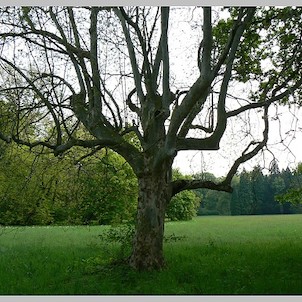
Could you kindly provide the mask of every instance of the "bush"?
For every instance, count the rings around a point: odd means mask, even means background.
[[[179,220],[190,220],[197,215],[197,209],[199,206],[199,200],[194,192],[190,191],[183,191],[174,196],[171,201],[169,205],[166,213],[166,217],[169,218],[174,221]]]
[[[135,232],[135,228],[134,225],[130,224],[122,224],[124,225],[111,226],[107,229],[102,232],[99,236],[102,242],[107,243],[105,244],[111,243],[115,243],[119,244],[119,248],[117,253],[116,255],[112,255],[113,261],[116,262],[125,261],[130,255],[132,247],[132,243]]]

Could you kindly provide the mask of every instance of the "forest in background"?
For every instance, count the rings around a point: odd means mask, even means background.
[[[0,225],[75,225],[116,224],[133,221],[136,213],[137,195],[137,180],[132,170],[122,157],[112,151],[104,149],[87,158],[80,149],[75,149],[60,157],[55,157],[51,154],[41,154],[38,150],[34,153],[26,147],[13,144],[9,145],[2,143],[0,147]],[[265,175],[259,165],[251,171],[243,171],[235,176],[233,180],[233,194],[203,189],[181,192],[172,199],[165,217],[170,220],[189,220],[198,215],[249,215],[272,214],[287,214],[302,213],[302,208],[299,204],[299,189],[302,183],[301,164],[293,172],[289,168],[280,171],[276,160],[271,163],[270,172]],[[185,176],[178,170],[173,170],[174,179],[186,178],[219,181],[213,174],[205,173],[198,175]]]
[[[302,213],[302,208],[300,204],[301,196],[300,188],[302,187],[301,164],[293,171],[287,168],[280,171],[276,160],[272,160],[268,173],[263,174],[263,169],[259,166],[255,166],[252,171],[248,171],[244,170],[236,175],[233,180],[233,193],[231,194],[206,190],[196,190],[196,192],[201,198],[202,202],[198,211],[198,215],[257,215],[280,214],[293,214]],[[211,179],[215,181],[216,179],[214,175],[206,173],[204,177]]]

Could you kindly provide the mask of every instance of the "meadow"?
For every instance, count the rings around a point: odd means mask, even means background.
[[[302,215],[274,215],[276,216],[199,217],[187,222],[167,222],[165,230],[167,239],[164,248],[167,265],[165,269],[159,272],[136,272],[128,268],[124,263],[115,261],[121,251],[119,243],[102,241],[99,235],[108,230],[110,226],[60,226],[38,227],[0,227],[0,295],[46,294],[50,295],[67,294],[92,294],[96,295],[109,294],[157,294],[184,295],[239,294],[302,294]]]

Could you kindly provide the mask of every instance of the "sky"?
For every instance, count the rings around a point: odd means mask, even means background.
[[[251,160],[239,167],[239,172],[243,169],[252,170],[254,166],[259,165],[264,169],[264,173],[268,171],[270,163],[275,157],[280,169],[286,169],[287,167],[294,169],[300,161],[302,163],[302,109],[290,109],[286,106],[278,109],[279,121],[275,120],[271,121],[269,133],[268,149]],[[192,174],[206,172],[210,172],[218,177],[226,175],[233,162],[240,153],[236,153],[236,149],[230,149],[230,142],[231,133],[226,133],[222,140],[221,148],[217,151],[183,151],[178,153],[174,163],[174,168],[178,168],[183,174]]]
[[[169,5],[184,5],[184,0],[148,0],[150,1],[135,0],[86,0],[84,5],[92,5],[96,6],[103,5],[119,6],[124,5],[150,5],[154,6]],[[191,6],[195,6],[202,5],[206,6],[219,5],[228,5],[237,6],[244,5],[248,6],[253,5],[268,5],[275,6],[277,2],[276,0],[236,0],[203,0],[202,3],[198,0],[186,0],[185,5]],[[1,0],[1,5],[30,5],[34,6],[49,5],[64,5],[83,6],[83,0],[43,0],[41,3],[41,0]],[[278,4],[279,5],[297,5],[299,1],[295,0],[278,0]]]

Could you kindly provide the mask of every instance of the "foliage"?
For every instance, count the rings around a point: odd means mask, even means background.
[[[288,169],[280,171],[276,162],[271,166],[273,167],[268,175],[263,175],[261,169],[258,165],[250,172],[244,172],[245,177],[242,182],[241,174],[239,184],[235,187],[235,191],[231,202],[232,206],[231,211],[232,215],[242,215],[243,213],[250,214],[282,214],[299,213],[300,211],[299,207],[289,204],[290,199],[284,199],[282,204],[280,204],[280,194],[283,195],[292,185],[295,178],[294,174]],[[249,191],[250,195],[244,195],[245,197],[243,200],[241,193],[245,191]],[[247,205],[247,212],[242,211],[243,204]]]
[[[175,196],[172,199],[169,205],[166,213],[166,217],[172,220],[190,220],[195,216],[200,203],[200,201],[197,197],[195,193],[191,191],[184,191],[180,193],[179,193]]]
[[[8,146],[0,159],[0,163],[3,167],[0,173],[0,225],[12,225],[83,224],[115,224],[134,220],[136,212],[137,194],[137,180],[131,168],[122,158],[112,151],[106,150],[100,151],[96,154],[79,162],[77,161],[81,156],[81,150],[75,150],[61,158],[56,158],[51,155],[36,154],[23,147],[13,144]],[[178,194],[173,199],[167,212],[167,218],[174,220],[188,220],[195,216],[199,201],[194,193],[187,191]],[[179,171],[174,171],[174,177],[179,178],[183,177]]]
[[[135,213],[136,203],[136,178],[131,169],[122,158],[111,152],[101,152],[88,160],[74,165],[75,157],[80,158],[80,152],[71,153],[63,158],[56,158],[51,155],[35,154],[24,148],[11,144],[0,160],[2,167],[0,174],[0,224],[7,225],[29,225],[62,224],[106,224],[132,220]]]
[[[81,201],[78,205],[83,221],[89,224],[93,222],[99,224],[121,223],[124,220],[133,220],[136,211],[137,191],[137,185],[135,176],[130,167],[121,157],[114,153],[109,152],[100,160],[94,161],[90,160],[84,163],[80,170],[79,180],[81,187]]]
[[[0,161],[2,168],[0,172],[0,224],[9,225],[21,225],[44,224],[48,224],[52,222],[49,200],[47,200],[44,188],[41,185],[40,174],[34,173],[32,163],[34,159],[33,155],[21,147],[13,146],[9,146]]]
[[[170,202],[167,209],[166,214],[166,218],[173,220],[191,220],[197,214],[197,210],[200,204],[200,200],[193,191],[182,191],[173,197]],[[178,168],[173,171],[173,179],[177,180],[178,179],[191,179],[191,177],[187,175],[182,175]]]
[[[301,204],[302,198],[302,188],[298,188],[300,189],[289,189],[286,193],[282,195],[278,195],[277,197],[278,201],[283,202],[289,202],[293,204],[297,205]]]
[[[245,83],[250,80],[257,77],[257,75],[261,73],[261,58],[264,56],[260,56],[263,51],[259,50],[261,39],[258,30],[251,24],[247,29],[243,35],[242,38],[243,43],[239,44],[234,64],[234,79],[241,82]],[[220,20],[213,30],[213,37],[215,48],[217,50],[217,53],[221,53],[225,45],[227,44],[229,36],[233,29],[232,29],[235,24],[236,17],[238,17],[239,8],[231,8],[231,16],[226,20]]]
[[[229,194],[207,190],[196,190],[198,196],[201,196],[202,200],[201,206],[198,210],[198,215],[246,215],[281,214],[286,214],[301,213],[301,206],[299,205],[301,198],[300,192],[301,180],[297,173],[298,168],[293,172],[288,168],[284,170],[280,171],[277,162],[273,162],[270,169],[269,174],[264,175],[260,166],[256,166],[252,171],[248,171],[244,170],[233,179],[233,193]]]
[[[199,209],[199,215],[229,215],[230,213],[230,195],[229,193],[221,192],[217,192],[209,190],[204,190],[202,200],[201,206]]]
[[[251,23],[242,36],[242,43],[239,44],[234,63],[233,78],[240,82],[246,83],[247,81],[256,80],[259,84],[257,91],[251,91],[250,98],[256,101],[263,100],[263,96],[271,89],[275,88],[275,92],[284,86],[285,81],[292,79],[300,73],[301,68],[301,50],[297,43],[301,41],[301,7],[268,7],[264,6],[258,8]],[[213,30],[213,36],[215,47],[221,51],[226,43],[229,35],[232,31],[236,19],[240,14],[241,8],[237,7],[229,7],[230,17],[225,20],[220,20]],[[297,89],[292,95],[292,99],[286,96],[279,101],[284,104],[295,103],[300,103],[301,89]]]
[[[285,180],[290,183],[286,187],[287,190],[284,189],[282,193],[282,190],[277,196],[277,200],[282,203],[285,204],[289,202],[294,205],[300,205],[302,202],[302,163],[299,163],[295,171],[293,176],[291,175]]]
[[[62,158],[56,158],[52,156],[41,155],[37,156],[24,148],[11,144],[0,160],[3,167],[0,173],[1,200],[0,205],[0,223],[4,225],[29,225],[62,224],[102,224],[119,223],[129,220],[133,220],[136,211],[137,187],[136,179],[130,167],[116,153],[106,151],[103,155],[92,157],[74,165],[74,155],[70,154]],[[173,215],[174,219],[191,219],[196,214],[196,197],[187,191],[178,195],[168,215]],[[75,152],[79,157],[79,151]]]
[[[134,224],[128,223],[127,224],[117,225],[113,225],[106,229],[101,231],[103,232],[99,236],[102,243],[107,244],[118,244],[118,250],[111,254],[111,259],[110,263],[112,264],[123,263],[130,256],[131,248],[135,233],[135,229]],[[181,241],[187,238],[186,236],[179,236],[172,233],[164,236],[164,243],[168,243]],[[178,220],[184,220],[183,218]]]
[[[112,226],[101,233],[99,236],[102,242],[107,243],[105,244],[111,243],[115,243],[119,244],[119,250],[117,254],[118,255],[114,257],[114,261],[122,261],[124,260],[130,255],[132,242],[134,237],[135,229],[133,224],[123,224],[125,225]]]

